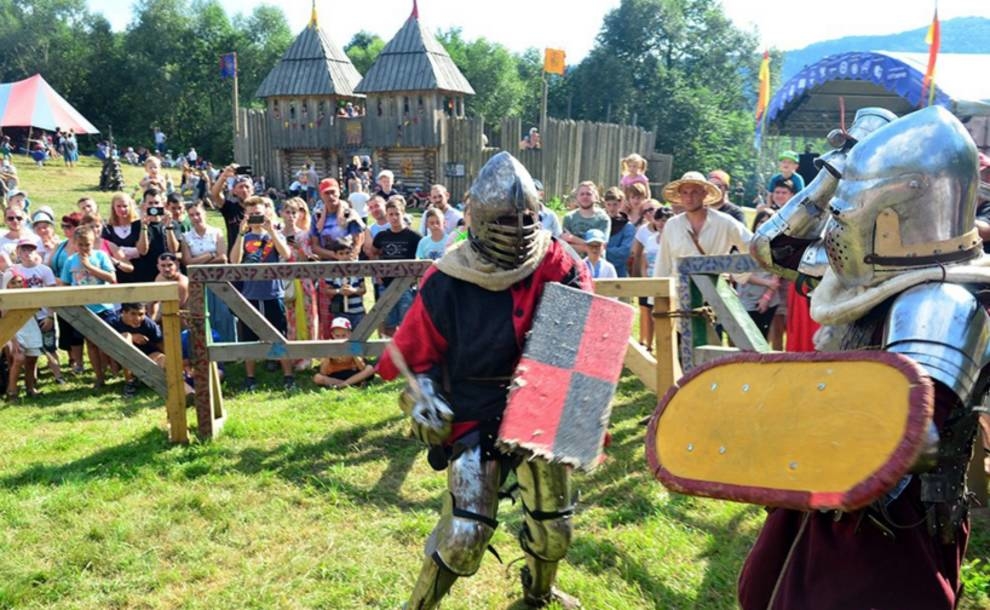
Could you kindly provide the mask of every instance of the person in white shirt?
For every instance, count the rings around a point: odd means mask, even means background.
[[[684,211],[670,219],[666,224],[660,237],[659,250],[653,270],[653,277],[677,277],[676,263],[678,258],[685,256],[729,254],[734,248],[741,252],[747,252],[752,233],[744,225],[728,215],[706,207],[721,200],[721,191],[700,172],[686,172],[681,179],[671,182],[665,187],[663,195],[666,201],[682,206]]]
[[[449,204],[449,194],[445,186],[438,184],[431,185],[430,200],[430,209],[436,209],[443,215],[444,221],[444,231],[447,236],[457,227],[459,221],[463,218],[463,214],[458,210]],[[427,233],[426,218],[426,214],[424,214],[421,220],[420,233],[424,235]]]

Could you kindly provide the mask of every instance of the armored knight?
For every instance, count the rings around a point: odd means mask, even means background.
[[[475,574],[498,524],[496,519],[501,486],[514,471],[525,521],[519,539],[526,561],[522,576],[525,603],[540,608],[554,600],[566,608],[578,607],[577,600],[553,587],[559,561],[563,559],[570,544],[573,503],[569,467],[538,459],[522,460],[497,449],[495,442],[511,379],[545,285],[552,281],[591,291],[587,270],[570,248],[539,227],[540,203],[530,175],[518,161],[504,151],[485,164],[469,192],[470,238],[451,249],[424,277],[418,295],[392,342],[402,357],[387,351],[379,365],[380,375],[391,380],[406,366],[416,379],[400,402],[411,416],[414,433],[430,446],[429,459],[434,469],[447,469],[448,493],[441,517],[426,544],[424,563],[406,608],[417,610],[434,608],[458,578]]]
[[[740,576],[740,603],[744,609],[924,608],[949,610],[956,606],[960,592],[960,569],[969,533],[965,473],[973,445],[978,409],[987,396],[990,355],[990,317],[981,301],[990,273],[974,224],[978,178],[976,146],[960,122],[947,111],[934,106],[897,119],[883,110],[862,109],[849,133],[832,138],[839,148],[823,157],[820,175],[786,204],[774,221],[763,224],[752,245],[752,254],[766,267],[802,279],[822,277],[811,295],[811,316],[826,326],[816,339],[820,351],[879,349],[913,358],[935,382],[934,427],[937,431],[937,457],[915,464],[913,471],[869,508],[850,513],[775,509],[769,515]]]

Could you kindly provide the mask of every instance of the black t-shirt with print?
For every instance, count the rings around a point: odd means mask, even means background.
[[[422,236],[414,230],[407,228],[395,233],[390,227],[378,233],[374,238],[373,246],[381,252],[379,260],[408,260],[416,258],[416,251]],[[383,279],[383,286],[389,285],[391,278],[387,277]]]

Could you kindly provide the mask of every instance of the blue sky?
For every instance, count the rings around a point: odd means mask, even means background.
[[[461,27],[468,39],[485,37],[518,52],[530,47],[554,47],[566,50],[568,63],[577,63],[588,53],[600,28],[603,15],[620,4],[618,0],[502,0],[492,3],[467,0],[419,0],[420,18],[433,29]],[[763,44],[785,50],[803,47],[811,43],[849,35],[886,34],[922,27],[931,22],[934,0],[832,0],[828,2],[765,0],[722,0],[726,13],[740,27],[758,30]],[[358,30],[368,30],[388,40],[399,28],[411,12],[412,0],[374,0],[362,3],[347,3],[336,0],[316,0],[320,22],[343,47]],[[938,5],[941,20],[962,16],[990,17],[990,0],[939,0]],[[91,10],[103,13],[118,31],[124,29],[131,19],[132,0],[87,0]],[[293,32],[301,30],[309,20],[311,0],[268,1],[284,10]],[[264,0],[220,0],[229,13],[249,12]],[[358,18],[356,10],[342,8],[347,5],[363,9],[363,16]]]

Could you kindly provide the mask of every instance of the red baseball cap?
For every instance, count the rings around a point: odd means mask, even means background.
[[[323,193],[331,188],[335,188],[339,191],[339,184],[337,180],[333,178],[326,178],[321,180],[319,184],[319,193]]]

